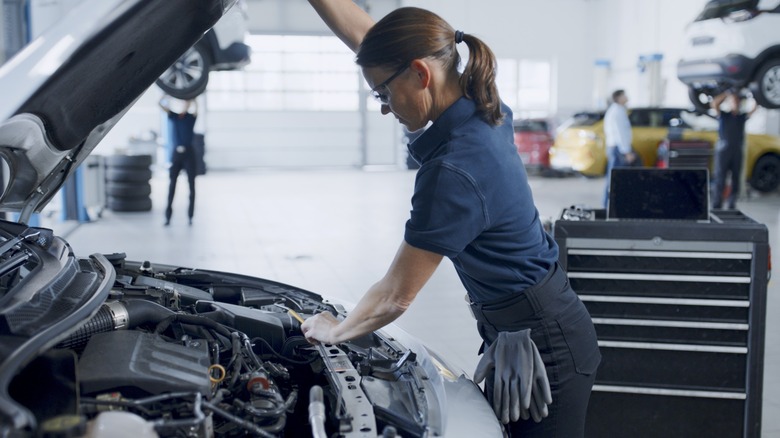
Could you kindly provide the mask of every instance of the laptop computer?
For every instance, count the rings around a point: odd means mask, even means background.
[[[669,168],[665,169],[647,168],[614,168],[611,173],[609,199],[607,209],[607,220],[632,219],[677,220],[709,222],[709,171],[705,168]]]

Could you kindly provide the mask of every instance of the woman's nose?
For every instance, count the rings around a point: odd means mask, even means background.
[[[381,107],[381,111],[382,115],[386,115],[390,113],[391,113],[391,111],[389,105],[385,104],[382,104]]]

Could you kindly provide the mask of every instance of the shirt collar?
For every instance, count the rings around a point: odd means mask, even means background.
[[[416,139],[409,146],[409,150],[412,156],[421,164],[427,161],[441,144],[448,140],[452,130],[463,124],[475,114],[476,110],[476,106],[473,101],[465,97],[461,97],[448,108]]]

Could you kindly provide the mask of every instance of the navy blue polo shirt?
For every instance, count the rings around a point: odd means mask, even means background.
[[[558,248],[553,239],[544,231],[534,204],[526,173],[513,141],[512,114],[508,107],[501,105],[507,117],[502,125],[494,128],[479,117],[474,102],[461,97],[409,146],[410,154],[422,165],[417,173],[410,217],[406,224],[405,241],[412,246],[440,254],[451,259],[472,301],[482,303],[520,292],[539,282],[558,259]]]

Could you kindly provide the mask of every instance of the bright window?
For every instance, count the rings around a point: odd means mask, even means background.
[[[366,91],[368,87],[354,60],[354,54],[335,36],[254,35],[249,35],[245,41],[252,49],[252,62],[240,71],[215,71],[210,74],[207,96],[210,110],[240,111],[359,111],[360,86]],[[504,102],[512,108],[516,118],[543,117],[548,115],[551,108],[551,64],[547,61],[532,60],[498,59],[498,72],[496,78],[499,93]],[[368,111],[379,111],[380,105],[366,92]]]
[[[513,111],[515,118],[547,117],[552,109],[551,97],[552,93],[552,73],[550,61],[503,59],[498,59],[498,69],[496,80],[501,98]]]
[[[250,35],[245,41],[252,49],[252,62],[240,71],[211,72],[207,93],[210,110],[331,111],[358,111],[359,70],[354,61],[354,55],[337,37],[319,36]]]

